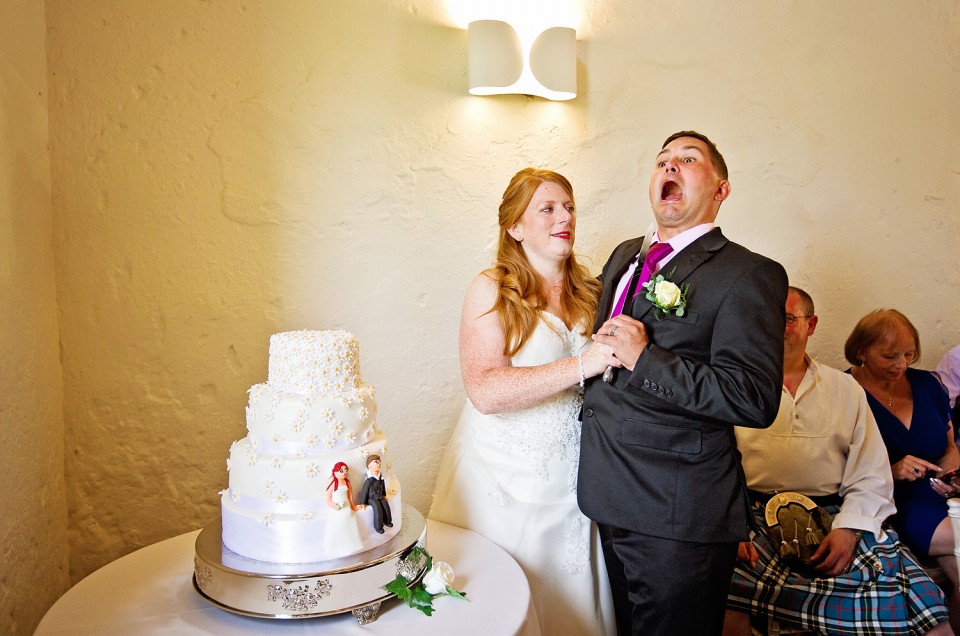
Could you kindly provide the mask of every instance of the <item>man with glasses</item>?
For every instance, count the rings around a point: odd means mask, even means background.
[[[861,633],[869,626],[869,634],[951,634],[942,593],[898,540],[894,532],[881,526],[894,511],[892,476],[886,450],[862,388],[850,375],[820,364],[806,354],[806,344],[819,324],[810,295],[796,287],[790,287],[785,307],[784,358],[784,383],[778,416],[770,428],[762,430],[736,428],[736,436],[758,526],[752,541],[741,544],[729,598],[724,635],[750,634],[750,614],[799,625],[817,633]],[[783,563],[782,536],[767,527],[764,510],[772,495],[787,492],[800,493],[824,507],[832,517],[832,527],[812,556],[816,573],[799,574]]]

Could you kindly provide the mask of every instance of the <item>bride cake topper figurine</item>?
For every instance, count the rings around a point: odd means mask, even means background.
[[[360,551],[362,545],[357,524],[351,486],[348,476],[349,469],[346,463],[339,461],[334,466],[331,473],[332,478],[326,489],[327,506],[336,511],[334,518],[328,525],[325,540],[325,547],[332,554],[338,556],[348,555]]]

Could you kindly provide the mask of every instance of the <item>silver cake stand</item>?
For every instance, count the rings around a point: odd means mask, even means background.
[[[224,610],[248,616],[276,619],[295,619],[323,616],[351,611],[361,625],[376,620],[382,602],[394,596],[382,588],[396,577],[401,566],[409,571],[411,564],[404,559],[415,546],[425,547],[426,525],[423,516],[411,506],[404,504],[401,531],[386,543],[356,555],[328,561],[300,564],[283,564],[258,561],[241,556],[222,544],[220,520],[203,529],[196,540],[194,587],[203,598]],[[420,563],[409,585],[416,584],[424,574]]]

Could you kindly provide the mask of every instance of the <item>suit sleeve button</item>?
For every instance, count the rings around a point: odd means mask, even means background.
[[[666,396],[668,397],[672,397],[673,395],[673,394],[672,390],[667,390],[666,392]]]
[[[651,384],[649,380],[644,380],[643,382],[643,386],[646,388],[650,387]]]
[[[593,409],[589,408],[585,410],[584,414],[588,417],[592,417],[594,414],[594,413]]]

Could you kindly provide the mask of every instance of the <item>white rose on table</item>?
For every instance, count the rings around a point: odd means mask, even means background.
[[[657,304],[664,309],[669,309],[674,307],[681,301],[681,290],[677,285],[667,280],[664,280],[657,283],[654,290],[654,294]]]
[[[451,566],[445,562],[439,561],[434,563],[430,570],[427,572],[422,581],[425,591],[432,595],[445,594],[448,587],[453,587],[454,577],[454,572]]]

